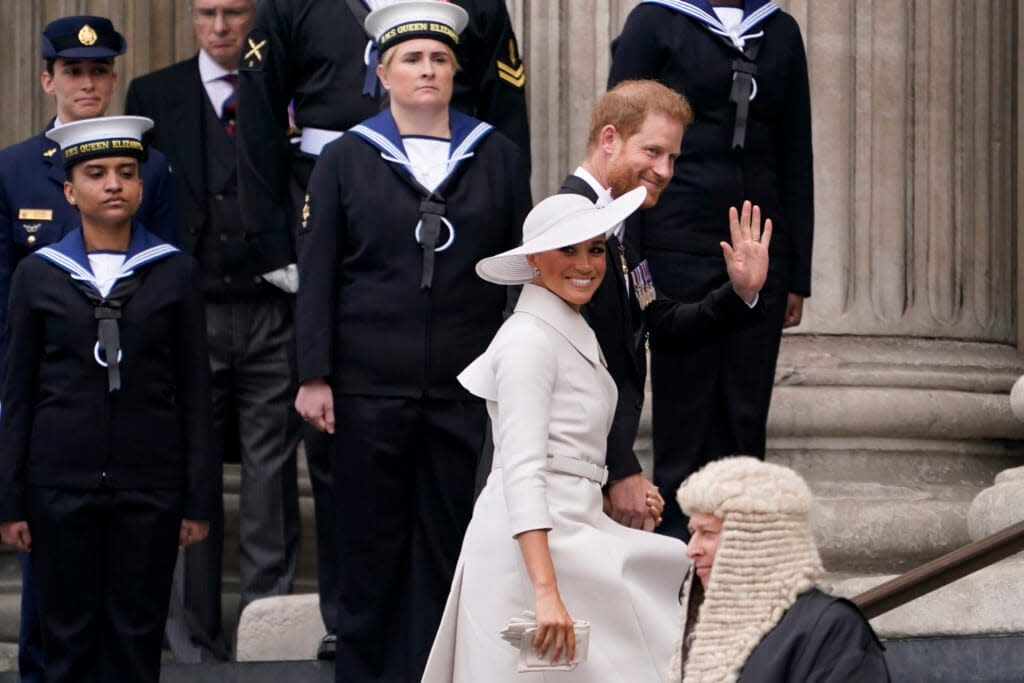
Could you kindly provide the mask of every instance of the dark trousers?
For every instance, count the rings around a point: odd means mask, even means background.
[[[33,539],[32,569],[38,588],[47,683],[157,683],[159,678],[161,645],[182,514],[183,492],[176,490],[124,490],[106,489],[86,491],[30,487],[27,498],[29,524]]]
[[[270,292],[264,298],[226,302],[207,301],[206,316],[210,358],[215,443],[221,454],[236,448],[241,462],[241,488],[239,504],[239,562],[240,610],[256,598],[291,593],[296,570],[300,531],[296,459],[302,424],[293,406],[296,388],[294,337],[291,298],[283,293]],[[182,555],[168,622],[168,638],[177,659],[191,662],[227,656],[221,632],[221,567],[224,537],[223,510],[211,522],[210,536],[205,543],[187,548]]]
[[[22,579],[22,588],[20,610],[18,668],[21,683],[44,683],[44,672],[42,642],[38,610],[38,591],[32,575],[30,553],[19,552],[18,557]]]
[[[315,528],[317,544],[317,564],[319,607],[327,633],[336,634],[336,615],[339,596],[338,563],[338,548],[336,538],[336,509],[332,486],[331,462],[332,458],[331,436],[307,426],[303,438],[314,503]]]
[[[735,331],[720,334],[684,351],[665,349],[653,350],[651,355],[652,423],[654,457],[653,478],[666,503],[659,532],[685,540],[689,538],[686,526],[688,522],[676,503],[676,490],[686,478],[710,461],[734,454],[750,455],[763,459],[765,454],[766,426],[788,292],[774,270],[760,294],[765,310],[761,321]],[[698,301],[728,280],[723,259],[672,252],[647,253],[658,292],[679,301]]]
[[[404,683],[420,680],[446,601],[465,530],[472,511],[475,473],[484,440],[486,420],[484,402],[370,397],[336,395],[335,402],[336,429],[333,466],[339,553],[340,587],[337,628],[336,681]]]

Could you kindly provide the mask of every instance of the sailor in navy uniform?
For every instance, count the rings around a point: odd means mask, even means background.
[[[369,14],[366,23],[382,49],[381,78],[390,95],[390,108],[357,126],[326,147],[313,172],[297,238],[301,283],[296,301],[300,389],[296,404],[300,414],[318,429],[334,433],[332,446],[341,594],[337,616],[337,681],[412,681],[420,678],[445,602],[472,505],[475,471],[485,437],[486,407],[457,384],[456,375],[485,348],[502,322],[507,290],[476,278],[473,267],[480,258],[520,244],[522,222],[530,207],[528,176],[520,149],[490,125],[449,108],[454,68],[453,48],[468,17],[458,5],[431,1],[394,4]]]
[[[810,295],[813,224],[813,177],[809,88],[804,46],[796,20],[769,1],[713,2],[706,0],[645,0],[631,12],[614,46],[609,86],[628,79],[655,79],[687,96],[696,117],[686,132],[674,175],[657,206],[628,222],[627,234],[647,257],[658,293],[683,302],[698,301],[728,280],[718,244],[728,236],[727,210],[749,198],[775,226],[768,279],[760,294],[765,314],[760,322],[728,334],[706,336],[702,347],[682,349],[652,346],[651,368],[653,413],[654,478],[667,502],[661,532],[687,539],[686,522],[674,499],[679,484],[708,461],[738,452],[764,458],[767,419],[782,328],[799,324],[804,298]]]
[[[381,110],[383,93],[375,71],[381,51],[363,27],[368,12],[385,4],[385,0],[261,0],[243,52],[239,73],[239,118],[238,122],[239,188],[243,217],[254,251],[262,255],[264,270],[273,270],[294,262],[293,235],[313,165],[325,144]],[[452,106],[493,126],[517,143],[529,168],[529,135],[525,85],[527,76],[504,0],[454,0],[469,13],[469,22],[455,50],[461,68],[456,76]],[[329,634],[334,632],[334,616],[327,606],[336,602],[336,569],[333,565],[333,517],[327,437],[311,433],[304,439],[315,503],[318,549],[318,573],[322,615]],[[288,144],[290,103],[302,137],[298,144]],[[319,654],[332,657],[330,634]]]
[[[101,117],[67,124],[47,134],[60,145],[67,176],[64,196],[80,210],[82,226],[20,262],[12,282],[6,379],[0,396],[5,410],[0,425],[0,538],[30,555],[38,589],[46,681],[56,683],[91,681],[158,682],[161,640],[177,548],[203,539],[209,517],[220,496],[219,464],[211,453],[209,376],[202,299],[193,260],[133,220],[143,190],[138,161],[146,154],[140,137],[153,121],[140,117]]]
[[[19,262],[37,249],[54,243],[79,225],[78,212],[64,199],[63,188],[65,177],[58,145],[46,137],[44,132],[0,151],[0,360],[5,346],[5,326],[12,273]],[[41,78],[43,89],[56,98],[56,115],[46,130],[74,121],[104,115],[116,82],[113,58],[126,52],[126,41],[107,18],[92,16],[72,16],[54,20],[43,30],[41,56],[46,66]],[[137,216],[152,232],[170,243],[176,243],[177,220],[168,161],[158,152],[153,152],[142,167],[146,190]],[[19,668],[24,682],[42,681],[40,645],[34,595],[28,556],[22,554],[23,584],[19,646]]]

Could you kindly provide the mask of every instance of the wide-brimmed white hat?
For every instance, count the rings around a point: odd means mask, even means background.
[[[525,284],[533,279],[533,268],[529,265],[526,256],[579,243],[603,234],[608,234],[643,204],[647,194],[646,189],[641,186],[621,196],[602,208],[597,208],[594,203],[582,195],[574,194],[560,194],[549,197],[537,204],[526,217],[523,228],[523,243],[520,247],[480,260],[476,266],[476,273],[483,279],[497,284],[508,285]]]
[[[463,8],[445,0],[397,0],[370,12],[364,21],[365,31],[375,39],[381,52],[405,40],[417,38],[431,38],[440,40],[455,48],[459,42],[459,36],[468,24],[469,15]]]

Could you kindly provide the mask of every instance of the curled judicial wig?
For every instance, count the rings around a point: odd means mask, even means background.
[[[585,197],[575,194],[560,194],[549,197],[538,203],[526,217],[523,227],[523,245],[481,260],[476,264],[476,271],[479,277],[494,284],[508,285],[525,284],[533,279],[533,269],[527,260],[526,256],[576,244],[610,232],[641,206],[646,197],[646,189],[641,186],[630,191],[602,208],[597,208],[594,203]]]
[[[76,164],[91,159],[103,157],[124,156],[144,160],[146,155],[146,148],[142,141],[142,135],[153,127],[154,123],[150,118],[135,116],[111,116],[83,120],[65,124],[46,132],[46,137],[57,143],[61,148],[64,168],[67,169]]]
[[[402,0],[379,8],[367,15],[364,25],[367,33],[373,36],[381,53],[404,41],[419,38],[429,38],[441,41],[453,49],[459,44],[461,32],[465,29],[469,19],[468,14],[464,9],[445,0]]]
[[[748,457],[732,457],[711,462],[684,482],[676,497],[685,514],[708,513],[722,519],[722,530],[709,581],[692,635],[683,678],[682,643],[676,649],[669,681],[735,682],[749,655],[765,635],[772,630],[799,595],[813,588],[824,571],[808,523],[812,497],[806,482],[791,469]],[[682,633],[686,632],[686,617],[693,572],[686,582],[681,610]]]

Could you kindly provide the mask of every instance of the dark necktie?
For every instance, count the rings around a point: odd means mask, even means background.
[[[221,79],[229,84],[232,89],[231,93],[223,102],[221,108],[221,120],[224,126],[225,131],[229,137],[234,137],[236,132],[237,102],[237,90],[238,76],[235,74],[228,74],[221,77]]]

